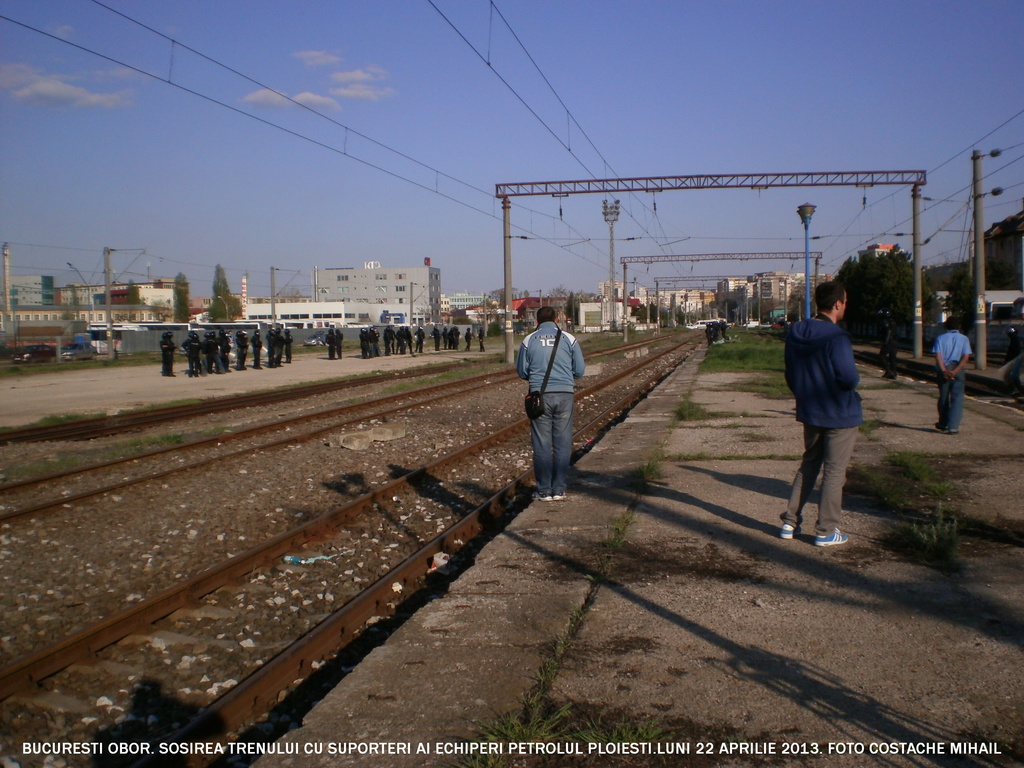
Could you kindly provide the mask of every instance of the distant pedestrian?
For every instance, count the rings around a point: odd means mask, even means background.
[[[1006,372],[1006,381],[1017,395],[1024,394],[1024,386],[1021,379],[1022,366],[1024,366],[1024,356],[1022,356],[1022,342],[1017,328],[1011,326],[1007,331],[1008,345],[1003,366],[1010,366]]]
[[[479,344],[479,352],[485,352],[484,343],[484,337],[485,335],[483,325],[478,329],[477,336]]]
[[[416,345],[416,351],[419,355],[423,353],[423,347],[426,334],[422,326],[419,326],[417,330],[415,335]]]
[[[966,377],[966,368],[973,353],[969,339],[960,332],[960,322],[958,318],[951,316],[943,323],[947,331],[936,338],[932,350],[935,356],[935,364],[938,375],[939,398],[938,403],[938,421],[935,425],[936,429],[947,434],[957,434],[962,420]]]
[[[898,344],[895,321],[893,320],[891,310],[882,308],[878,313],[882,323],[880,356],[882,360],[884,372],[882,377],[893,380],[897,379],[897,358]]]
[[[325,344],[327,348],[329,360],[335,360],[335,330],[331,327],[327,332],[325,338]]]
[[[221,329],[218,334],[219,357],[222,371],[226,372],[230,372],[230,360],[231,342],[230,338],[225,330]]]
[[[819,311],[815,317],[794,324],[787,335],[785,345],[785,378],[796,399],[796,419],[803,424],[804,450],[800,467],[794,480],[788,505],[781,517],[780,539],[791,539],[800,532],[804,507],[823,468],[815,541],[816,546],[831,546],[846,543],[849,537],[839,531],[842,518],[842,493],[859,426],[863,420],[860,395],[855,390],[859,382],[850,335],[836,324],[844,317],[847,304],[846,290],[840,282],[823,282],[815,290],[815,301]]]
[[[289,329],[285,329],[283,335],[284,356],[285,356],[284,362],[289,365],[292,361],[292,350],[293,338]]]
[[[471,327],[467,327],[464,336],[466,344],[465,351],[470,351],[472,341],[473,333]]]
[[[259,329],[257,328],[254,332],[251,342],[251,344],[253,355],[253,369],[261,369],[261,353],[263,346],[263,342],[261,338]]]
[[[440,351],[441,332],[435,324],[431,333],[432,337],[434,341],[434,347],[435,351]]]
[[[189,332],[188,336],[182,345],[187,357],[189,366],[188,375],[192,378],[197,378],[205,374],[201,361],[202,349],[203,345],[197,332],[193,330]]]
[[[531,421],[531,434],[534,470],[537,487],[536,496],[541,501],[559,501],[565,499],[572,448],[575,380],[585,373],[585,362],[579,343],[572,334],[561,331],[555,323],[556,313],[552,307],[541,307],[537,313],[538,328],[523,340],[516,363],[518,375],[529,382],[529,391],[543,391],[544,413]],[[549,380],[544,388],[544,378]]]
[[[162,362],[162,376],[169,377],[174,377],[173,367],[174,355],[176,349],[176,345],[173,339],[173,332],[167,331],[162,334],[160,347]]]
[[[236,360],[236,371],[246,370],[246,359],[250,343],[246,332],[240,329],[236,333],[235,338]]]

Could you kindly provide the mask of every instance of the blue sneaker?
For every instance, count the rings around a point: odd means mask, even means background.
[[[788,540],[793,539],[794,535],[799,534],[802,529],[798,526],[794,526],[788,523],[784,523],[779,532],[779,538]]]
[[[817,535],[815,539],[815,545],[820,547],[840,545],[846,543],[848,540],[848,536],[841,533],[837,528],[832,533],[827,535]]]

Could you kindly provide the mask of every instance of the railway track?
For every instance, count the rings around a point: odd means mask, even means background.
[[[0,721],[33,739],[44,739],[55,710],[67,725],[83,702],[94,718],[98,706],[86,699],[106,686],[114,695],[96,699],[110,702],[107,717],[71,726],[72,732],[114,735],[122,741],[148,741],[156,737],[187,739],[219,722],[222,738],[265,710],[286,690],[358,633],[371,617],[390,614],[422,582],[435,553],[455,554],[489,520],[500,520],[510,506],[520,502],[531,472],[513,470],[528,463],[529,451],[522,438],[529,421],[518,417],[502,428],[417,467],[394,473],[395,478],[324,514],[286,530],[159,593],[0,669]],[[622,368],[614,377],[579,392],[581,405],[603,397],[601,409],[577,432],[577,441],[591,438],[647,392],[685,353],[674,347]],[[168,710],[180,713],[201,709],[203,716],[173,736],[167,736],[170,724],[162,721]],[[163,687],[176,689],[173,695],[154,696],[153,685],[138,678],[153,669],[162,671]],[[148,715],[142,699],[162,702]],[[285,555],[303,558],[304,564],[284,564]],[[477,478],[483,465],[494,470],[487,479]],[[376,571],[382,574],[366,589],[367,574]]]
[[[1019,409],[1024,408],[1024,404],[1012,397],[1003,383],[993,375],[968,370],[965,391],[975,397],[988,400],[995,400],[1005,405]],[[935,368],[932,360],[917,360],[900,357],[897,362],[897,372],[913,379],[930,382],[935,382]],[[881,354],[863,348],[855,350],[855,357],[860,362],[881,368],[883,367]]]
[[[0,523],[63,509],[102,495],[126,492],[136,484],[164,479],[221,461],[240,460],[257,451],[300,443],[368,420],[389,418],[450,391],[461,397],[483,387],[519,381],[513,370],[486,372],[436,384],[422,386],[409,395],[389,395],[320,408],[297,415],[289,415],[256,424],[122,456],[0,484]],[[433,378],[459,367],[446,365],[400,376],[391,375],[293,388],[284,393],[280,391],[215,400],[206,405],[177,406],[142,415],[146,420],[123,423],[100,418],[97,424],[58,425],[65,439],[81,439],[157,425],[248,407],[277,403],[285,396],[289,399],[304,398],[399,380]],[[637,343],[593,355],[593,359],[649,346],[648,342]],[[234,450],[222,450],[227,444],[244,443]],[[38,435],[52,435],[50,428],[41,428]],[[194,459],[181,459],[185,454],[196,454]],[[56,489],[48,498],[45,488]]]

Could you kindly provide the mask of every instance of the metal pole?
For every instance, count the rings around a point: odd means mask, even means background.
[[[277,323],[276,304],[276,269],[272,266],[270,269],[270,294],[272,327],[276,327]]]
[[[110,277],[111,273],[110,256],[112,249],[108,248],[104,248],[104,274],[105,288],[104,292],[105,300],[108,354],[108,359],[113,360],[117,358],[113,333]]]
[[[984,226],[982,180],[982,160],[983,154],[976,150],[972,154],[974,213],[974,253],[975,263],[974,278],[976,299],[975,308],[975,368],[983,371],[987,365],[986,277],[984,243]]]
[[[913,357],[920,360],[923,356],[923,339],[922,254],[920,223],[920,202],[921,194],[920,185],[915,184],[912,188],[913,244]]]
[[[505,306],[504,321],[505,363],[510,365],[514,363],[514,341],[512,319],[512,284],[511,241],[511,226],[510,213],[511,205],[508,196],[502,198],[504,241],[504,302]]]
[[[622,333],[623,343],[628,343],[628,321],[627,282],[627,264],[624,262],[622,266],[623,270],[622,323]]]
[[[804,217],[805,241],[805,289],[804,318],[808,320],[811,316],[811,285],[809,243],[809,227],[810,217]]]

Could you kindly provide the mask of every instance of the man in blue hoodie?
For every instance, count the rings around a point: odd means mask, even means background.
[[[847,298],[844,286],[838,282],[824,282],[817,286],[814,297],[819,312],[815,317],[794,324],[787,335],[785,348],[786,382],[796,398],[796,419],[804,425],[804,454],[793,485],[787,509],[781,516],[783,524],[778,535],[784,539],[792,539],[801,529],[803,509],[815,485],[819,472],[823,469],[815,542],[815,546],[831,546],[846,543],[849,537],[839,531],[842,514],[842,492],[859,425],[863,422],[860,395],[854,390],[859,382],[850,335],[836,324],[844,317]]]
[[[517,375],[529,382],[529,391],[543,391],[544,414],[531,421],[534,470],[537,486],[536,499],[545,502],[565,500],[566,496],[567,479],[572,451],[572,445],[575,380],[585,375],[585,363],[579,343],[571,333],[560,331],[555,323],[556,313],[552,307],[541,307],[537,313],[538,328],[522,342],[517,361]],[[546,388],[542,385],[554,353]]]

